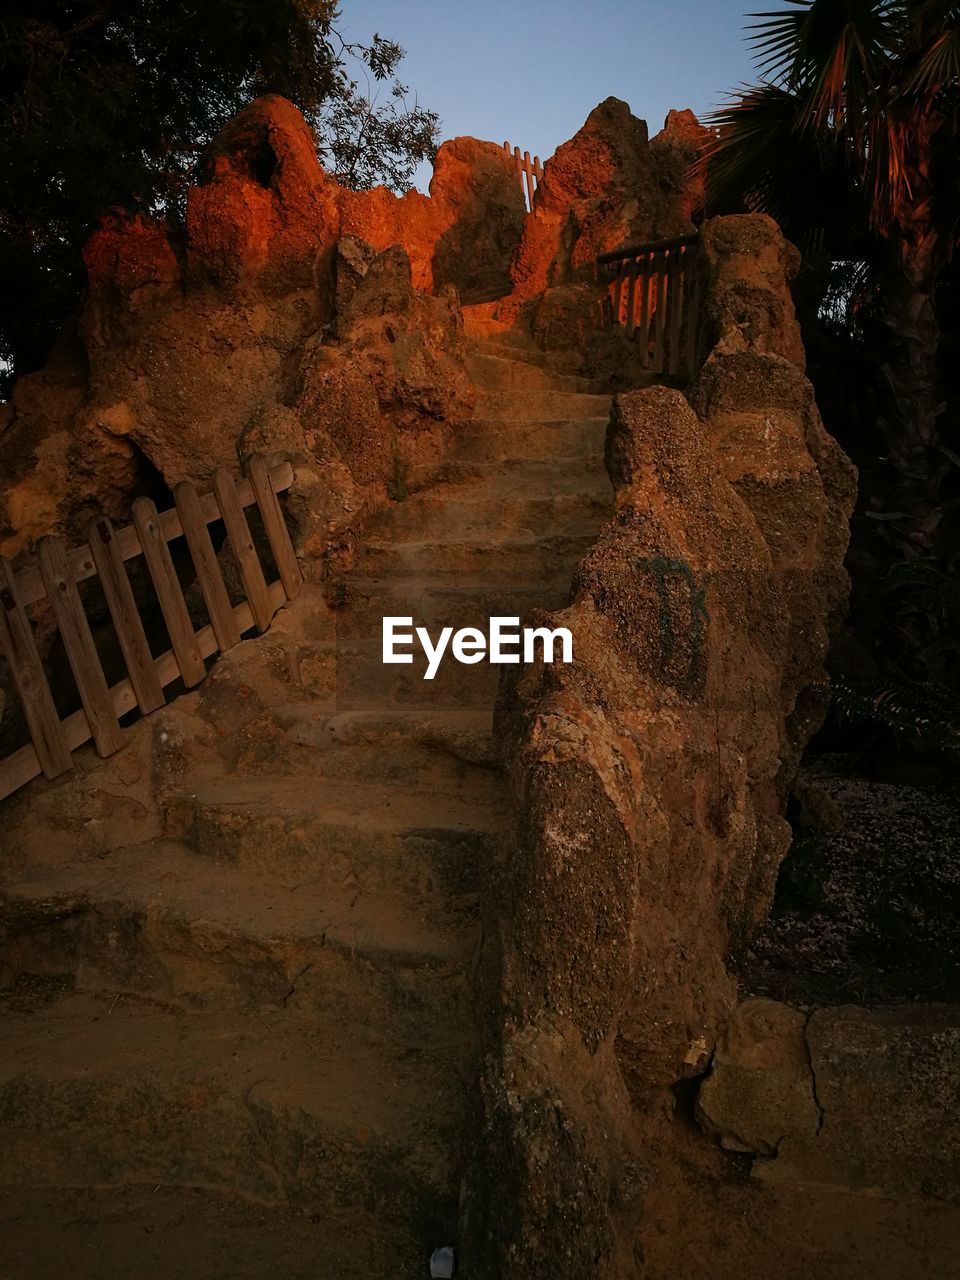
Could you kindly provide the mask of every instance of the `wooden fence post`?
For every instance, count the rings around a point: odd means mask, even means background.
[[[6,656],[43,773],[48,778],[53,779],[71,768],[71,756],[44,672],[29,620],[19,602],[14,574],[8,560],[0,556],[0,643]]]
[[[157,597],[184,684],[189,688],[201,682],[205,676],[205,666],[197,644],[190,618],[166,541],[162,536],[157,509],[151,499],[141,498],[134,502],[132,510],[134,524],[141,542],[144,557]]]
[[[100,661],[76,585],[70,571],[65,547],[57,537],[43,537],[38,544],[40,568],[64,647],[89,724],[97,751],[103,758],[112,754],[122,745],[122,737]]]

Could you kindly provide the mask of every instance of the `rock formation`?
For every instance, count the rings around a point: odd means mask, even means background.
[[[471,391],[464,374],[459,298],[496,295],[509,288],[509,264],[526,216],[519,182],[501,148],[471,139],[454,139],[439,150],[430,199],[413,191],[400,199],[384,189],[360,193],[345,190],[320,168],[310,130],[297,110],[280,97],[256,101],[225,128],[210,148],[187,198],[185,229],[179,234],[147,219],[112,216],[94,233],[84,251],[90,285],[78,342],[64,341],[46,368],[19,381],[0,430],[0,553],[12,555],[44,533],[59,531],[79,539],[84,519],[95,512],[123,519],[136,493],[187,478],[204,483],[216,465],[234,462],[247,445],[288,453],[301,464],[300,492],[311,494],[309,536],[353,524],[362,505],[376,504],[391,473],[399,467],[415,485],[442,456],[443,423],[469,413]]]
[[[550,287],[592,278],[596,255],[613,249],[692,231],[692,200],[684,198],[689,189],[685,172],[698,149],[701,130],[690,114],[670,113],[664,132],[650,143],[645,122],[633,116],[626,103],[610,97],[592,111],[581,130],[547,161],[512,269],[515,297],[537,297]]]
[[[738,995],[727,961],[765,913],[788,838],[784,804],[799,754],[822,715],[823,658],[847,589],[842,564],[854,484],[850,466],[819,423],[788,289],[796,257],[769,218],[722,218],[704,224],[700,372],[686,391],[653,383],[622,333],[601,327],[605,290],[592,276],[595,255],[636,241],[691,232],[701,195],[686,173],[704,135],[691,113],[674,113],[654,140],[624,104],[609,98],[549,161],[529,215],[510,159],[495,145],[457,138],[440,149],[430,195],[343,191],[319,167],[305,123],[288,103],[269,97],[253,104],[218,137],[189,196],[182,234],[142,219],[106,221],[86,248],[91,287],[77,343],[63,342],[45,369],[19,382],[0,435],[0,554],[16,553],[46,531],[76,537],[94,510],[122,519],[136,492],[196,480],[254,450],[294,461],[297,479],[289,500],[309,572],[343,541],[359,543],[335,609],[313,583],[268,636],[230,651],[198,690],[135,729],[125,752],[15,800],[5,830],[16,857],[8,959],[19,975],[56,947],[97,991],[120,976],[140,996],[181,1001],[201,1033],[208,1010],[240,999],[271,1057],[290,999],[307,1064],[318,1029],[360,1031],[375,1092],[400,1058],[410,1066],[382,1153],[353,1114],[337,1160],[357,1173],[358,1206],[389,1185],[391,1248],[410,1252],[410,1209],[451,1231],[459,1190],[454,1135],[464,1130],[480,1048],[467,986],[474,980],[487,1031],[482,1111],[462,1228],[473,1275],[632,1277],[645,1256],[645,1210],[676,1150],[675,1112],[703,1074]],[[382,666],[376,627],[388,611],[430,610],[430,623],[474,623],[508,608],[574,632],[574,663],[505,668],[492,741],[488,733],[496,670],[465,668],[423,691]],[[214,1184],[323,1214],[331,1194],[321,1168],[328,1100],[305,1071],[308,1107],[272,1101],[258,1120],[241,1075],[228,1081],[250,1152],[240,1181],[230,1143],[217,1153]],[[190,1163],[169,1139],[156,1166],[149,1141],[108,1166],[192,1187]],[[164,842],[166,901],[120,846],[132,826],[139,840]],[[192,1092],[146,1057],[158,1124]],[[80,1182],[103,1173],[98,1122],[77,1158]],[[42,1078],[21,1144],[50,1139]],[[503,836],[503,784],[489,769],[496,746],[504,754],[516,819]],[[225,1130],[207,1096],[184,1141]],[[195,910],[191,879],[214,888],[216,928]],[[435,1124],[435,1087],[420,1069],[435,1051],[447,1109]],[[242,911],[218,900],[221,873],[239,878]],[[487,919],[479,967],[470,952],[478,898]],[[101,1109],[117,1096],[111,1072],[88,1085]],[[111,950],[120,919],[134,960],[122,966]],[[64,1176],[55,1151],[43,1177]]]
[[[400,469],[413,485],[425,479],[444,453],[444,424],[470,412],[457,303],[509,297],[505,323],[520,321],[543,347],[569,349],[582,370],[631,386],[636,371],[619,332],[597,332],[604,290],[591,280],[595,253],[634,240],[689,230],[699,196],[685,175],[704,133],[690,113],[670,113],[664,131],[648,143],[646,125],[614,98],[595,108],[581,131],[548,161],[530,216],[511,159],[495,144],[459,137],[440,146],[428,195],[342,189],[319,165],[310,130],[297,110],[280,97],[264,97],[248,106],[212,143],[187,194],[185,226],[176,231],[143,217],[107,217],[84,248],[90,288],[76,339],[66,334],[44,369],[20,380],[0,419],[0,553],[11,556],[50,531],[78,540],[91,513],[125,519],[131,498],[189,478],[203,484],[217,465],[234,462],[250,440],[269,452],[271,442],[299,463],[300,511],[315,513],[302,533],[316,550],[321,534],[351,526],[361,508],[379,503],[389,476]],[[377,256],[388,251],[363,289],[356,287]],[[323,414],[316,415],[316,386],[325,387]],[[367,465],[357,457],[357,433],[366,441]],[[381,308],[376,323],[358,312]]]
[[[799,754],[819,720],[828,635],[847,591],[843,560],[854,491],[853,470],[819,423],[787,290],[793,255],[769,218],[719,219],[704,226],[707,359],[690,395],[658,386],[618,396],[607,439],[607,464],[617,489],[617,514],[578,569],[571,608],[539,620],[572,629],[575,664],[519,669],[502,690],[498,718],[517,798],[516,843],[504,865],[497,922],[502,940],[502,1048],[498,1069],[487,1080],[487,1141],[495,1155],[494,1212],[519,1226],[499,1239],[500,1265],[512,1275],[632,1274],[622,1256],[642,1213],[642,1185],[658,1175],[650,1128],[677,1082],[703,1070],[736,991],[725,960],[765,915],[790,837],[783,810]]]

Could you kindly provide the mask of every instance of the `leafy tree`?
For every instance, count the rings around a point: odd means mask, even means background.
[[[247,101],[262,93],[277,92],[293,100],[314,127],[322,161],[347,182],[358,186],[384,181],[398,191],[408,185],[417,164],[435,150],[438,117],[407,101],[395,72],[404,50],[376,34],[369,45],[345,42],[337,32],[338,6],[328,0],[10,0],[0,20],[0,356],[8,377],[41,365],[55,335],[77,305],[83,286],[81,247],[101,216],[115,207],[178,216],[198,152]]]
[[[705,159],[709,204],[716,210],[738,206],[770,212],[802,249],[819,251],[834,266],[833,281],[842,287],[825,304],[878,338],[875,412],[886,442],[890,476],[881,516],[895,523],[903,548],[929,549],[942,516],[941,481],[956,459],[942,439],[942,394],[937,362],[941,336],[937,289],[957,246],[960,200],[960,5],[944,0],[785,0],[787,8],[755,15],[752,38],[762,82],[735,97],[712,118],[718,134]]]

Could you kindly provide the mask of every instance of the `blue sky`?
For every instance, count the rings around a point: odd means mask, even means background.
[[[624,99],[657,133],[669,108],[692,107],[699,115],[718,103],[724,93],[751,76],[750,56],[744,40],[745,13],[777,6],[752,0],[482,0],[344,0],[341,28],[350,39],[366,39],[375,31],[399,41],[408,52],[400,72],[423,104],[441,113],[443,138],[466,134],[498,142],[506,140],[544,158],[575,133],[595,104],[610,95]]]

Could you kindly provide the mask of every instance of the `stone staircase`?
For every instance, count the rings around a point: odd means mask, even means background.
[[[477,975],[481,887],[508,820],[490,732],[499,668],[446,662],[428,685],[423,665],[383,667],[379,656],[384,614],[409,614],[432,631],[564,604],[574,566],[612,510],[612,492],[601,461],[610,397],[556,369],[556,358],[486,330],[478,308],[468,366],[480,392],[476,418],[463,423],[441,482],[378,515],[331,610],[317,589],[308,589],[269,634],[227,653],[200,688],[156,716],[127,765],[129,786],[121,790],[115,763],[90,760],[85,782],[106,797],[100,818],[82,822],[69,808],[70,783],[47,785],[50,820],[2,860],[0,922],[0,1278],[47,1280],[68,1270],[77,1280],[409,1277],[426,1275],[431,1248],[457,1240],[459,1185],[478,1072]],[[159,798],[163,823],[155,830],[137,805],[145,787]],[[37,804],[35,787],[18,803]]]

